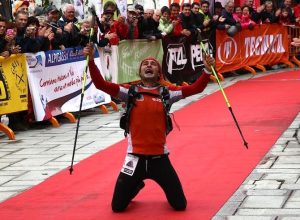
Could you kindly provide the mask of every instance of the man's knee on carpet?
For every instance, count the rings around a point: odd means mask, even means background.
[[[172,207],[174,210],[179,211],[184,211],[186,209],[187,205],[187,201],[185,200],[180,200],[182,201],[170,202],[169,200],[169,203]]]

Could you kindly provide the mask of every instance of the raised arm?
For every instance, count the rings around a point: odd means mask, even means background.
[[[117,84],[105,81],[100,72],[94,61],[94,48],[92,43],[90,43],[83,49],[83,53],[87,56],[89,56],[89,68],[91,77],[93,82],[97,89],[101,90],[105,92],[114,97],[115,97],[119,94],[120,88],[121,87]]]
[[[184,86],[182,88],[182,95],[184,98],[201,92],[204,90],[208,83],[210,79],[211,71],[212,73],[212,67],[213,69],[215,65],[215,61],[214,58],[209,55],[207,55],[203,53],[203,59],[204,67],[202,75],[197,79],[197,81],[190,85]]]
[[[185,98],[192,95],[202,92],[206,87],[210,79],[210,75],[211,75],[208,71],[208,74],[204,69],[202,74],[193,84],[185,86],[182,86],[182,94],[183,98]]]

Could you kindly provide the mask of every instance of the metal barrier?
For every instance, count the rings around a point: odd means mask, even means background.
[[[300,62],[298,58],[300,58],[300,46],[295,46],[291,44],[293,42],[293,38],[299,38],[300,36],[300,28],[299,26],[291,25],[289,26],[287,26],[288,33],[289,45],[289,56],[290,61],[294,62],[299,68],[300,66]]]

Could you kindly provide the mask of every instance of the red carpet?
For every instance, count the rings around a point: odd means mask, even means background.
[[[119,214],[112,213],[110,205],[114,185],[125,155],[126,143],[123,141],[83,161],[75,166],[75,171],[71,177],[67,170],[52,177],[41,184],[19,195],[0,204],[0,213],[1,219],[44,220],[70,220],[115,219],[199,219],[203,220],[211,219],[240,185],[293,120],[300,110],[300,87],[299,72],[288,72],[240,82],[226,89],[227,94],[245,137],[249,144],[249,150],[246,149],[220,92],[211,95],[176,112],[175,117],[182,131],[175,129],[169,137],[170,158],[181,179],[188,201],[188,209],[184,212],[175,212],[169,206],[161,189],[151,181],[146,181],[146,186],[131,204],[126,212]]]

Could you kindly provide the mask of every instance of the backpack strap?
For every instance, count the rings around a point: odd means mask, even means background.
[[[166,117],[166,134],[168,134],[173,130],[173,126],[171,117],[170,116],[170,111],[169,113],[171,106],[170,99],[170,95],[169,90],[168,88],[164,86],[160,86],[159,91],[160,89],[160,97],[162,100],[164,107],[164,109]]]
[[[126,110],[122,115],[120,121],[120,127],[125,130],[124,131],[124,136],[126,137],[129,132],[129,124],[131,111],[132,109],[135,105],[136,99],[140,97],[142,93],[143,94],[146,94],[158,97],[162,100],[166,117],[166,134],[167,134],[173,129],[172,120],[169,113],[171,107],[170,100],[170,95],[169,90],[167,87],[161,86],[159,88],[159,94],[155,94],[148,92],[140,92],[138,91],[138,87],[135,85],[131,85],[129,88],[128,93],[128,97],[126,105]]]
[[[159,91],[160,89],[160,92],[161,98],[168,113],[169,113],[171,107],[170,100],[170,95],[169,90],[168,88],[164,86],[160,86]]]
[[[129,127],[130,115],[131,111],[135,104],[136,98],[140,96],[140,95],[138,92],[138,87],[134,85],[131,85],[128,90],[128,94],[126,104],[126,109],[124,113],[122,115],[120,119],[120,126],[123,130],[124,128],[124,136],[126,137],[129,132]]]

